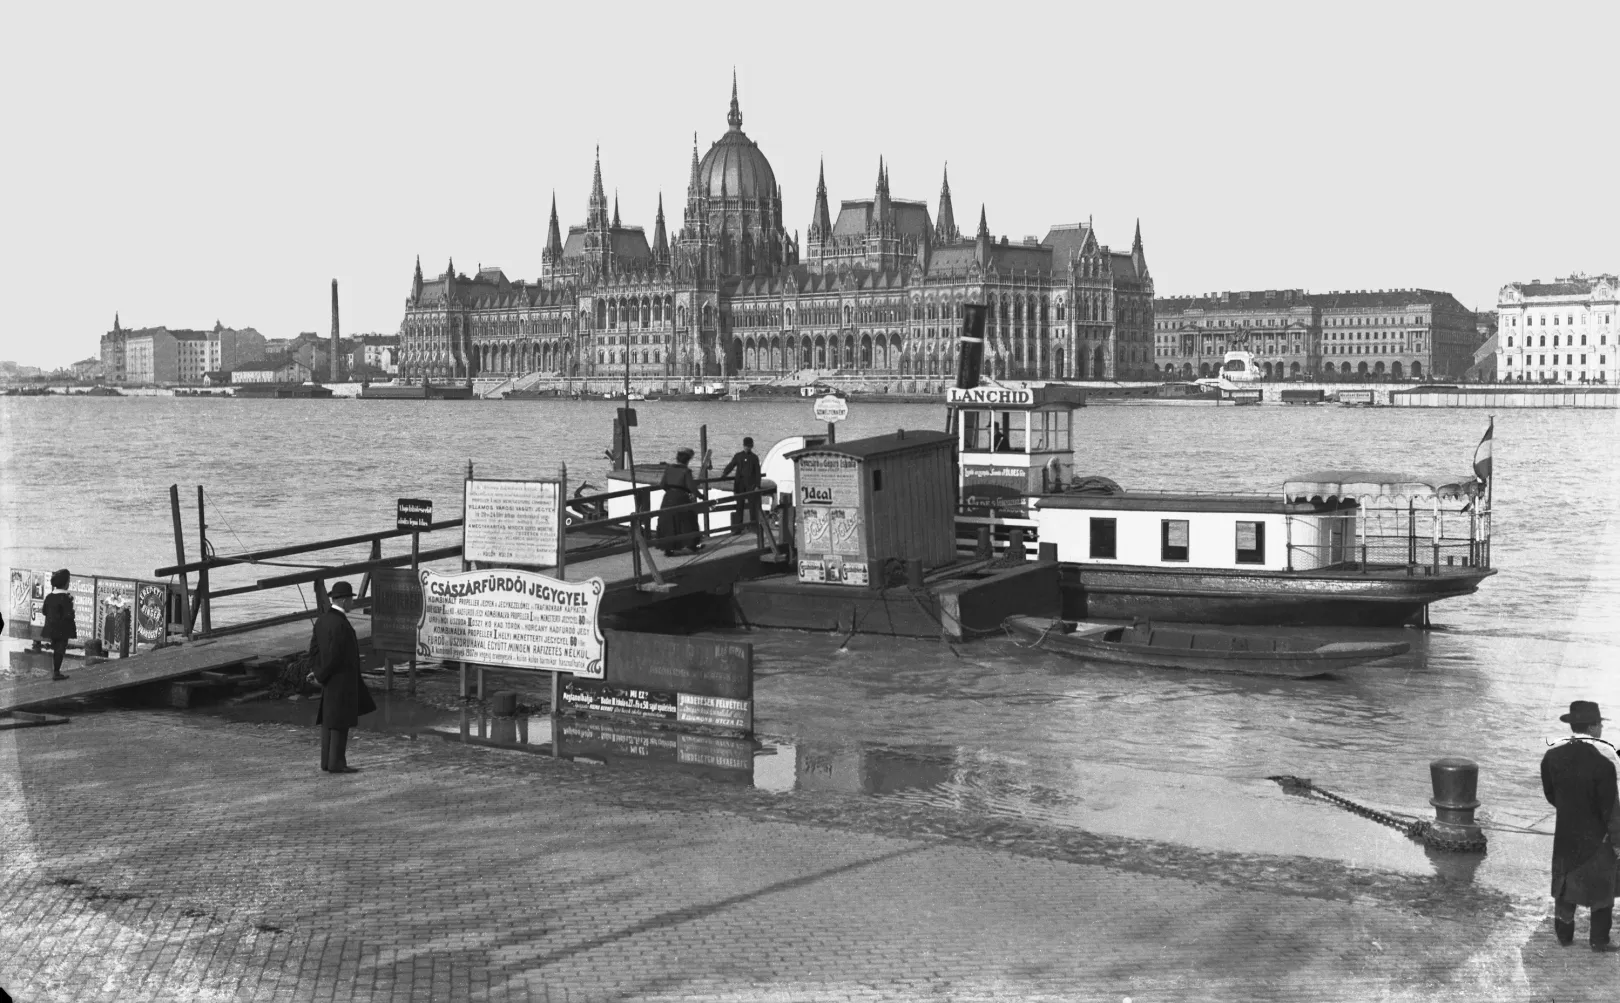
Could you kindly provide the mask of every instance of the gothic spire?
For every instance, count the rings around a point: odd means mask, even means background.
[[[115,311],[115,322],[113,330],[114,332],[118,332],[122,331],[120,321],[119,314]]]
[[[1135,232],[1133,240],[1132,249],[1133,253],[1138,252],[1142,250],[1142,241],[1139,217],[1136,221]]]
[[[813,241],[823,241],[831,232],[832,224],[830,218],[823,160],[819,172],[814,213],[808,236]]]
[[[412,301],[414,302],[420,299],[423,287],[424,280],[420,262],[420,256],[417,254],[412,283]]]
[[[596,152],[592,189],[588,205],[587,228],[593,230],[605,230],[609,224],[606,198],[602,178],[600,159],[600,149],[598,145]]]
[[[555,191],[553,193],[547,239],[543,255],[549,260],[560,260],[562,253],[562,244],[559,221],[556,205]]]
[[[731,129],[740,131],[742,119],[739,105],[736,72],[734,67],[733,76],[733,87],[727,121]]]
[[[991,239],[987,224],[987,219],[985,211],[985,207],[981,203],[981,215],[975,240],[989,242]]]
[[[669,260],[669,250],[664,211],[662,203],[662,196],[660,191],[658,202],[652,251],[655,262],[664,263]]]
[[[615,193],[613,209],[612,227],[616,229],[621,227],[621,221],[619,209],[617,190]]]
[[[947,165],[944,173],[940,195],[935,231],[936,241],[942,244],[960,240],[960,235],[955,224],[952,199],[949,186]]]

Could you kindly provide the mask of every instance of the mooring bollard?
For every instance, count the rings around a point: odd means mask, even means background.
[[[924,588],[924,573],[922,559],[909,558],[904,561],[908,587],[914,591]]]
[[[1013,527],[1009,533],[1009,543],[1007,555],[1009,559],[1021,561],[1027,558],[1024,531],[1021,527]]]
[[[1424,833],[1425,842],[1442,849],[1470,851],[1483,851],[1486,847],[1486,836],[1474,819],[1474,810],[1481,804],[1477,797],[1478,765],[1470,760],[1457,757],[1445,757],[1431,762],[1430,767],[1434,796],[1430,802],[1436,809],[1436,819]]]
[[[980,559],[986,559],[994,556],[990,527],[981,525],[977,530],[976,557]]]

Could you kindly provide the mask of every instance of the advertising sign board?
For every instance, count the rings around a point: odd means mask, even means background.
[[[97,578],[92,575],[73,575],[70,580],[68,591],[73,599],[76,630],[80,643],[92,638],[100,638],[102,628],[98,625],[97,594]],[[49,592],[49,574],[45,573],[40,576],[45,585],[45,592]],[[38,625],[43,626],[43,614]]]
[[[846,419],[849,413],[848,404],[844,399],[831,394],[816,399],[813,410],[816,420],[824,422],[835,423]]]
[[[43,625],[43,616],[40,610],[44,595],[42,579],[32,571],[13,567],[10,571],[8,598],[6,613],[7,633],[12,636],[28,637],[30,625]]]
[[[422,615],[421,584],[409,568],[375,570],[372,575],[373,602],[371,608],[373,646],[381,651],[411,653],[416,651],[416,629]]]
[[[154,646],[165,641],[167,629],[167,606],[169,591],[167,584],[159,582],[137,582],[136,589],[134,627],[136,645]]]
[[[604,675],[603,636],[599,624],[600,602],[606,586],[600,577],[578,582],[561,581],[528,571],[502,569],[446,575],[425,569],[420,571],[422,615],[417,625],[417,652],[423,656],[514,668],[564,672],[599,680]]]
[[[962,486],[961,510],[966,514],[1027,517],[1030,472],[1027,468],[1012,466],[963,464],[961,468]]]
[[[397,500],[396,517],[396,527],[398,531],[415,530],[426,530],[431,527],[433,507],[431,499],[417,499],[401,498]]]
[[[798,457],[796,464],[797,511],[796,520],[797,546],[803,558],[799,565],[799,581],[866,586],[869,579],[862,522],[859,460],[834,454],[811,454]]]
[[[137,590],[138,582],[131,580],[96,577],[94,581],[94,636],[102,642],[110,656],[116,657],[125,652],[134,652]]]
[[[559,726],[558,745],[560,754],[569,757],[583,755],[609,763],[626,762],[677,769],[682,772],[703,774],[722,781],[747,783],[752,779],[754,747],[751,740],[663,730],[653,725],[624,720],[565,720]]]
[[[555,480],[534,481],[469,479],[465,482],[463,538],[463,557],[466,561],[538,567],[558,566],[562,539],[561,483]]]

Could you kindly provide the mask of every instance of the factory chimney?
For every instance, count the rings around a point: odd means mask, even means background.
[[[330,382],[336,383],[340,380],[339,369],[340,333],[338,295],[338,284],[336,278],[332,279],[331,299],[330,373]]]

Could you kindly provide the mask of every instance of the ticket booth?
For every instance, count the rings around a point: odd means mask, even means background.
[[[956,480],[953,436],[945,432],[903,430],[894,434],[836,443],[824,443],[791,452],[787,457],[794,463],[795,541],[798,553],[798,581],[877,589],[883,587],[889,562],[917,559],[928,569],[955,561]]]
[[[1015,389],[982,385],[971,389],[950,388],[946,403],[954,412],[958,441],[962,513],[971,515],[1029,517],[1028,497],[1061,492],[1073,476],[1073,410],[1084,405],[1084,390],[1057,385]]]

